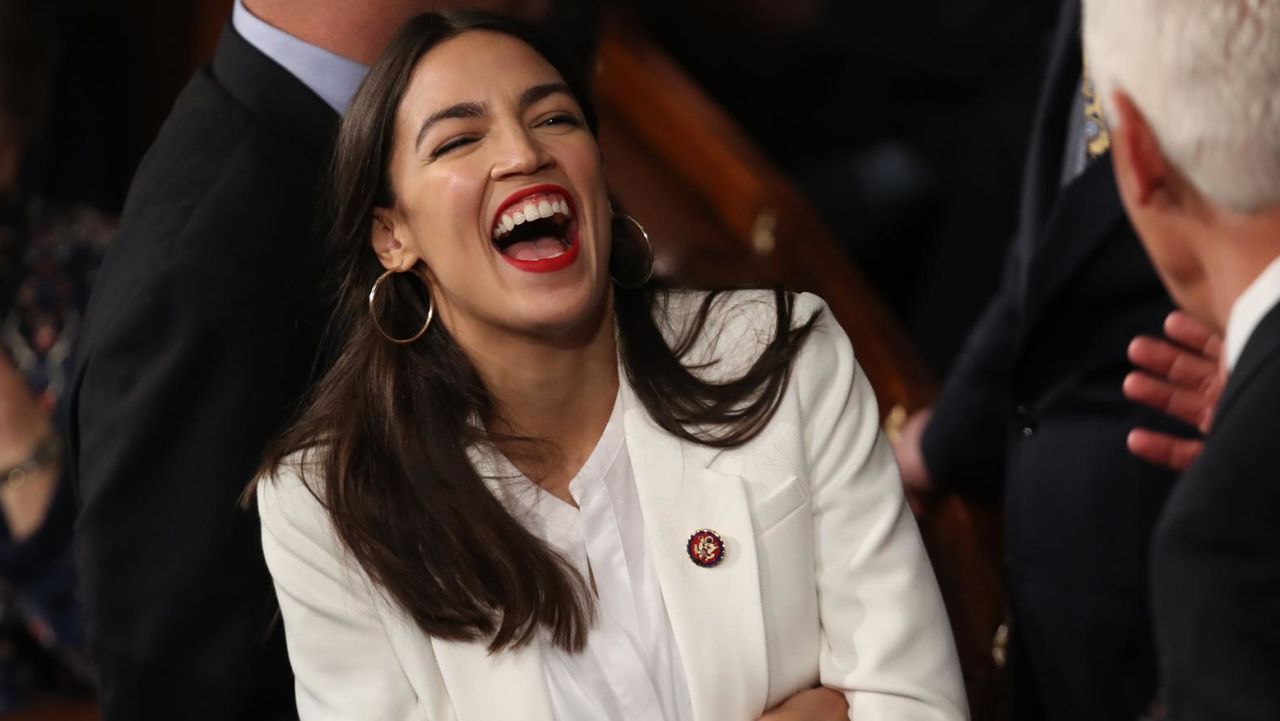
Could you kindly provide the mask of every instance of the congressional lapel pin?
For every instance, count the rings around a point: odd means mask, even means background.
[[[725,545],[723,539],[714,531],[707,529],[699,529],[689,537],[686,549],[690,560],[699,567],[708,568],[716,566],[723,561],[725,554]]]

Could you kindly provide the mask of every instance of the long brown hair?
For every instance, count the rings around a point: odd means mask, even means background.
[[[477,13],[419,15],[402,28],[361,86],[341,126],[331,173],[333,263],[341,277],[329,338],[335,353],[296,422],[269,451],[260,478],[274,474],[291,454],[304,450],[310,455],[298,468],[320,470],[319,484],[303,479],[327,509],[339,537],[365,571],[431,636],[457,640],[488,639],[491,651],[528,643],[541,625],[563,649],[582,649],[592,617],[592,597],[578,572],[507,512],[469,460],[469,449],[492,449],[495,438],[483,427],[496,406],[476,371],[447,330],[437,322],[421,340],[403,346],[389,343],[375,329],[368,316],[367,292],[383,270],[369,244],[374,208],[395,203],[387,171],[394,140],[393,121],[415,65],[433,46],[467,31],[502,32],[530,44],[559,71],[580,104],[593,134],[597,124],[582,75],[524,26],[499,16]],[[795,356],[816,320],[792,328],[792,297],[776,290],[776,327],[773,339],[745,373],[724,383],[700,380],[682,361],[706,328],[715,295],[706,295],[692,325],[673,346],[665,341],[654,315],[663,312],[662,290],[652,283],[636,290],[615,285],[615,317],[626,379],[655,421],[674,436],[704,444],[730,448],[754,438],[774,414]],[[421,288],[392,276],[386,288],[390,332],[411,335],[427,311]],[[642,278],[649,258],[616,234],[611,269],[616,279]]]

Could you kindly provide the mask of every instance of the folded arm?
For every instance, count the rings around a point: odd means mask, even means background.
[[[820,662],[822,684],[847,691],[851,718],[861,721],[967,719],[967,704],[947,614],[919,533],[904,498],[893,455],[879,428],[878,412],[871,387],[855,361],[849,341],[832,316],[824,308],[822,325],[811,339],[796,370],[800,390],[814,517],[819,605],[824,641]]]

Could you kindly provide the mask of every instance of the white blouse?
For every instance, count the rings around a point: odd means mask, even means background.
[[[554,716],[559,721],[693,721],[687,682],[654,567],[647,551],[642,513],[624,433],[620,396],[598,444],[568,487],[578,509],[536,486],[503,460],[506,470],[513,478],[504,499],[509,509],[529,530],[563,555],[596,591],[596,616],[583,653],[570,653],[554,645],[544,631],[538,641]]]

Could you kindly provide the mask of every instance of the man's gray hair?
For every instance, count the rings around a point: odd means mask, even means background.
[[[1249,212],[1280,204],[1280,0],[1083,0],[1085,53],[1089,70],[1108,116],[1115,117],[1111,94],[1118,89],[1128,95],[1152,128],[1164,154],[1205,196],[1236,211]]]

